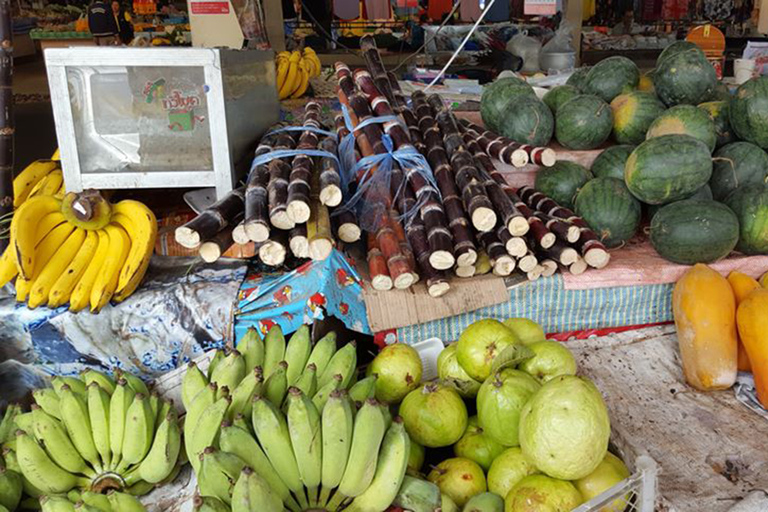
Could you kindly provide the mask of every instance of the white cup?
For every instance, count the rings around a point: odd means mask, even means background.
[[[736,59],[734,62],[734,74],[735,80],[739,85],[747,81],[753,77],[756,65],[756,61],[753,59]]]

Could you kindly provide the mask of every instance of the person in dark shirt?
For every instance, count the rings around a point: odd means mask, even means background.
[[[122,6],[118,0],[113,0],[111,4],[113,17],[118,30],[117,33],[119,39],[122,44],[128,44],[134,39],[134,30],[130,15]]]
[[[94,0],[88,8],[88,25],[91,33],[97,46],[107,46],[119,44],[118,29],[110,7],[105,0]]]

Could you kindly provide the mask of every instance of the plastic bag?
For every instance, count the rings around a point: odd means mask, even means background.
[[[572,42],[573,29],[572,25],[564,21],[560,25],[552,39],[545,44],[542,49],[542,53],[567,53],[576,52]]]
[[[535,72],[540,70],[539,57],[542,47],[541,42],[534,37],[528,36],[526,32],[521,32],[512,37],[507,44],[507,51],[523,59],[523,66],[521,71],[526,72]]]
[[[564,21],[557,30],[553,38],[545,44],[542,50],[540,58],[540,66],[545,72],[553,73],[566,70],[571,69],[575,66],[576,56],[572,41],[572,26]]]

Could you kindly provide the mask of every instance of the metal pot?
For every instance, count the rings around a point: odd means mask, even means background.
[[[575,68],[576,56],[575,52],[559,52],[555,53],[543,52],[540,55],[540,66],[542,70],[547,71],[553,70],[556,71],[560,71]]]

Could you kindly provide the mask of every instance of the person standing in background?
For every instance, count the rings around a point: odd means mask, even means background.
[[[119,44],[118,29],[110,8],[105,0],[94,0],[90,5],[88,9],[88,26],[91,33],[97,46],[110,46]]]
[[[113,15],[117,29],[117,34],[121,43],[127,45],[134,39],[134,29],[132,23],[130,14],[124,9],[118,0],[113,0],[111,6]]]

